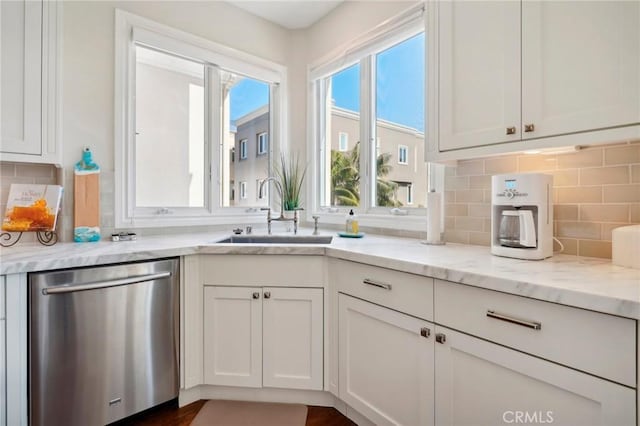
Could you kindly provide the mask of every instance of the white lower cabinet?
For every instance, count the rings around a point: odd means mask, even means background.
[[[0,426],[6,426],[6,362],[5,358],[6,340],[6,336],[5,332],[6,322],[3,318],[0,321]]]
[[[437,425],[446,426],[517,424],[591,425],[610,426],[635,425],[636,391],[632,389],[515,350],[436,325],[435,364],[435,416]]]
[[[394,425],[421,426],[434,424],[433,386],[434,374],[434,362],[433,325],[426,321],[343,294],[339,294],[339,380],[340,398],[377,425]]]
[[[242,287],[233,286],[204,286],[204,384],[249,387],[267,387],[321,390],[323,386],[323,290],[318,288]]]
[[[5,305],[5,276],[0,276],[0,426],[6,426],[6,359],[5,355],[6,347],[6,336]]]

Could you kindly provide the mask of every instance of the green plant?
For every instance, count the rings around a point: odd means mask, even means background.
[[[331,195],[332,205],[343,206],[358,206],[360,201],[359,192],[359,186],[360,176],[359,172],[360,152],[360,142],[357,142],[352,150],[347,152],[331,151]],[[399,207],[403,204],[394,199],[399,184],[387,179],[387,175],[393,170],[390,164],[391,154],[387,153],[380,153],[376,159],[376,205],[384,207]]]
[[[301,206],[301,192],[303,183],[306,173],[306,165],[302,168],[298,155],[293,156],[289,162],[283,153],[280,155],[280,166],[275,168],[275,174],[281,185],[282,191],[282,203],[285,210],[293,210]]]

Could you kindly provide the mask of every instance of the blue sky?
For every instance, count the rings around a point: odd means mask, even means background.
[[[269,103],[269,84],[248,78],[244,78],[232,87],[230,95],[231,121],[235,120],[240,117]]]
[[[424,33],[422,33],[377,55],[376,60],[376,106],[377,118],[386,120],[424,131],[424,78],[425,74],[424,55],[425,50],[424,45],[425,40]],[[332,81],[332,95],[336,106],[354,111],[359,112],[359,76],[360,68],[357,64],[333,76]]]
[[[378,54],[376,58],[377,73],[376,78],[376,86],[377,118],[404,125],[424,132],[424,77],[425,73],[424,56],[424,47],[425,37],[422,33]],[[234,120],[268,103],[269,99],[269,87],[267,83],[245,78],[235,85],[231,90],[231,119]],[[336,106],[358,112],[360,108],[359,80],[360,66],[357,64],[346,69],[332,77],[332,96]]]

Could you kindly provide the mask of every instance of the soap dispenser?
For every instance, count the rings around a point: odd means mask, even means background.
[[[359,228],[358,221],[354,212],[351,208],[347,216],[346,221],[345,232],[351,234],[357,234],[359,230]]]

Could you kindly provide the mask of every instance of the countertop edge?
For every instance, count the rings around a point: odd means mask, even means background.
[[[0,275],[121,263],[180,256],[213,254],[302,255],[326,256],[438,279],[539,300],[633,319],[640,320],[640,283],[625,287],[622,297],[612,294],[604,294],[601,289],[580,288],[580,283],[565,277],[557,286],[554,282],[536,282],[533,276],[530,281],[475,271],[468,265],[444,265],[429,259],[429,253],[437,253],[438,248],[412,248],[419,252],[411,258],[401,259],[398,253],[389,255],[355,246],[313,245],[244,245],[203,243],[202,238],[179,242],[173,242],[160,236],[148,238],[144,243],[134,242],[115,243],[103,242],[92,245],[68,245],[65,251],[57,251],[51,247],[40,249],[36,255],[25,251],[22,261],[20,254],[12,256],[18,259],[6,261],[0,255]],[[380,244],[393,243],[411,246],[415,241],[381,237],[371,241]],[[530,268],[536,265],[530,261],[496,260],[499,264],[515,268],[519,265]],[[466,253],[466,257],[473,257],[477,250],[461,245],[460,250]],[[640,272],[636,274],[622,269],[623,276],[640,277]],[[594,261],[593,265],[585,266],[603,267]],[[639,299],[633,301],[635,291]],[[457,250],[453,244],[448,250]],[[529,276],[523,271],[523,277]],[[393,246],[389,248],[393,254]]]

